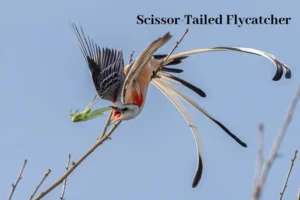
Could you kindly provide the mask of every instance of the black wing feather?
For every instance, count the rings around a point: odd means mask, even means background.
[[[125,78],[124,69],[124,63],[122,51],[120,50],[105,48],[100,49],[100,47],[90,39],[87,35],[86,37],[82,28],[80,28],[80,32],[75,24],[72,24],[72,28],[74,33],[76,37],[81,51],[87,63],[91,73],[95,87],[99,96],[103,99],[111,101],[115,100],[118,94],[123,82]]]

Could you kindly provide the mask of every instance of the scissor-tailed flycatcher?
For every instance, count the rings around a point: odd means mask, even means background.
[[[235,47],[218,47],[192,50],[169,56],[164,62],[162,68],[161,65],[162,62],[168,55],[153,55],[158,49],[171,39],[172,36],[168,33],[152,42],[147,49],[140,54],[136,60],[124,67],[123,55],[121,50],[107,49],[109,48],[102,49],[87,36],[86,37],[82,29],[79,30],[76,25],[72,25],[76,37],[83,55],[89,67],[93,81],[99,97],[113,103],[113,113],[111,119],[111,124],[121,120],[129,120],[135,118],[142,110],[145,103],[147,93],[150,83],[154,84],[162,93],[166,95],[169,99],[176,107],[184,117],[191,129],[196,142],[198,154],[198,164],[194,180],[192,186],[196,187],[201,178],[203,167],[203,158],[201,140],[196,128],[193,124],[189,115],[182,103],[181,99],[186,101],[205,115],[220,127],[243,147],[248,146],[232,133],[221,123],[214,118],[195,102],[172,85],[171,82],[180,83],[197,93],[201,97],[207,96],[201,89],[184,80],[170,74],[167,72],[176,73],[181,73],[183,70],[164,67],[168,65],[175,65],[181,63],[188,55],[213,51],[237,51],[262,56],[267,58],[273,62],[277,68],[276,74],[273,78],[274,82],[280,80],[285,70],[285,78],[291,78],[291,71],[285,64],[270,54],[255,49]],[[94,99],[93,103],[97,102]]]

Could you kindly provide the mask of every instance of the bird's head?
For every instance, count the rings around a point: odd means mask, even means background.
[[[111,106],[113,110],[112,111],[112,115],[110,120],[110,124],[112,124],[122,120],[129,120],[134,118],[139,114],[141,109],[135,104],[129,104],[123,105],[124,104],[116,106]]]

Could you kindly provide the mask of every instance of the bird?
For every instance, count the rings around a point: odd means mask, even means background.
[[[215,123],[239,144],[243,147],[247,147],[246,143],[241,140],[220,122],[212,116],[203,108],[177,88],[173,84],[181,84],[194,92],[201,97],[205,98],[206,94],[203,90],[189,82],[178,77],[172,74],[183,73],[182,69],[166,67],[179,64],[190,55],[208,52],[221,51],[233,51],[257,55],[264,57],[272,61],[276,67],[276,72],[272,81],[279,81],[285,71],[285,78],[291,79],[291,71],[287,65],[271,54],[253,48],[237,47],[216,47],[191,50],[172,55],[162,54],[155,54],[155,52],[169,41],[173,37],[169,32],[155,40],[133,61],[125,66],[123,56],[122,49],[119,50],[110,48],[100,48],[89,36],[85,35],[82,27],[78,28],[75,24],[71,24],[73,32],[76,38],[83,56],[89,68],[97,94],[97,98],[93,100],[92,105],[98,100],[98,98],[112,102],[112,114],[110,120],[110,124],[125,120],[131,120],[138,116],[143,109],[146,101],[149,84],[153,85],[166,96],[182,115],[192,131],[195,141],[197,149],[197,166],[192,185],[193,188],[197,187],[201,179],[203,171],[203,155],[202,142],[197,127],[192,121],[190,115],[181,100],[185,101],[202,113]]]

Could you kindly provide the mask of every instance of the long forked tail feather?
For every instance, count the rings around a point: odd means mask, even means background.
[[[206,97],[206,93],[202,90],[194,85],[180,78],[167,73],[161,72],[160,71],[159,75],[171,81],[179,83],[185,86],[190,89],[196,93],[200,96],[202,97]]]
[[[174,73],[181,73],[184,71],[182,69],[170,68],[166,67],[162,67],[161,71],[165,72]]]
[[[197,148],[197,167],[192,186],[194,188],[197,186],[201,179],[203,168],[203,159],[202,144],[201,139],[196,127],[194,126],[190,116],[188,112],[178,97],[179,96],[176,96],[174,92],[170,91],[164,83],[159,79],[154,79],[150,82],[154,85],[169,99],[182,115],[186,121],[190,128],[193,134]]]
[[[176,65],[181,63],[183,59],[187,58],[187,56],[182,56],[184,57],[178,57],[173,60],[169,60],[168,63],[164,65],[161,69],[161,71],[165,72],[174,73],[181,73],[185,70],[174,68],[167,67],[165,66],[172,65]],[[135,62],[136,61],[132,61],[131,63],[127,65],[124,69],[124,73],[126,74],[130,71],[132,67]],[[168,54],[164,54],[162,55],[153,55],[154,58],[160,60],[166,57],[167,55]]]
[[[176,65],[182,63],[182,60],[188,57],[189,56],[180,56],[178,57],[177,57],[173,59],[168,59],[168,62],[165,64],[164,65],[161,69],[161,71],[173,73],[182,73],[183,71],[182,69],[170,68],[164,66],[172,65]],[[154,58],[160,60],[165,58],[166,56],[167,58],[167,54],[156,54],[158,55],[153,55]]]
[[[220,51],[235,51],[239,52],[252,54],[264,57],[272,61],[275,65],[277,69],[272,81],[276,81],[280,80],[283,74],[283,71],[285,71],[285,77],[288,79],[292,78],[291,77],[291,71],[287,65],[281,61],[271,54],[256,49],[240,47],[215,47],[211,48],[206,48],[198,49],[187,51],[173,55],[171,55],[165,63],[165,65],[167,65],[172,62],[178,58],[184,57],[187,56],[194,54],[209,52]]]
[[[187,56],[179,56],[172,59],[168,59],[168,62],[161,68],[160,75],[161,75],[170,80],[175,82],[180,83],[193,91],[202,97],[206,97],[206,95],[204,91],[192,84],[180,78],[173,75],[169,74],[170,73],[182,73],[183,71],[182,69],[170,68],[165,67],[165,66],[170,65],[175,65],[181,63],[183,59],[187,58]],[[159,60],[164,59],[167,55],[168,54],[163,54],[161,55],[153,55],[154,58]],[[163,73],[164,72],[170,72],[168,73]]]
[[[170,60],[171,59],[168,59],[168,63],[165,63],[164,66],[171,65],[176,65],[182,63],[182,60],[188,57],[189,56],[181,56],[174,58]],[[152,56],[156,59],[163,59],[167,57],[167,54],[156,54],[158,55],[154,55]]]
[[[172,85],[162,76],[161,77],[161,82],[163,82],[165,86],[166,85],[169,90],[174,92],[177,95],[197,109],[214,122],[222,129],[231,137],[242,146],[245,147],[247,147],[248,146],[230,131],[220,122],[213,117],[199,105],[187,96]]]

